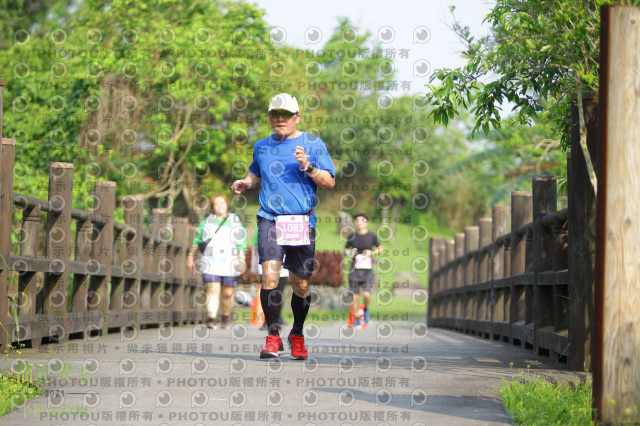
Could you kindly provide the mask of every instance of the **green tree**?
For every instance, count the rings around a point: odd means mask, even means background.
[[[47,20],[49,15],[58,16],[62,14],[66,14],[66,8],[70,6],[72,0],[0,0],[0,50],[10,47],[11,45],[24,43],[28,41],[34,31],[37,32],[43,21]]]
[[[586,147],[586,130],[583,117],[581,95],[585,91],[598,90],[600,6],[614,2],[610,0],[555,0],[537,1],[499,0],[485,19],[491,26],[490,34],[480,38],[473,36],[468,28],[455,19],[453,28],[465,45],[463,56],[468,62],[458,69],[439,69],[433,73],[431,82],[438,80],[438,85],[430,85],[429,103],[435,107],[432,113],[435,120],[447,124],[462,107],[469,109],[476,119],[473,131],[483,130],[486,135],[492,127],[500,130],[502,121],[500,105],[508,102],[514,105],[515,115],[510,119],[513,125],[531,124],[535,121],[550,120],[564,147],[568,145],[570,126],[570,94],[577,93],[581,119],[581,142],[595,188],[595,176]]]
[[[137,193],[141,199],[163,198],[165,205],[172,205],[174,200],[181,199],[190,212],[193,199],[207,189],[208,181],[229,181],[235,156],[225,148],[234,136],[245,134],[255,121],[256,112],[263,109],[267,96],[259,82],[266,80],[263,61],[272,52],[261,10],[244,2],[188,2],[177,0],[142,2],[121,0],[108,3],[88,0],[79,4],[71,19],[53,21],[27,43],[10,47],[2,61],[6,68],[19,70],[17,76],[7,83],[7,102],[10,106],[5,117],[7,133],[20,141],[19,161],[44,173],[49,161],[76,161],[80,175],[75,180],[89,183],[98,178],[118,181],[118,195]]]

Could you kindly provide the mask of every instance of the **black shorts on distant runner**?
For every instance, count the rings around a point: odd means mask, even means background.
[[[372,269],[361,269],[352,271],[349,275],[349,290],[351,293],[358,294],[360,287],[364,291],[371,292],[372,290],[374,275]]]

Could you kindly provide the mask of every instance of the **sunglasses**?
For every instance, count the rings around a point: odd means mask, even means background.
[[[286,120],[292,119],[291,118],[296,115],[296,113],[292,113],[287,111],[274,111],[267,114],[273,119],[278,119],[283,118]]]

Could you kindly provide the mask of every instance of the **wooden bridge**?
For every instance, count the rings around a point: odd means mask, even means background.
[[[579,144],[579,131],[574,127],[571,152],[568,156],[568,207],[558,211],[557,182],[553,176],[535,176],[532,180],[532,192],[512,192],[511,206],[493,206],[492,217],[481,218],[477,226],[468,226],[451,241],[432,237],[430,249],[429,324],[529,348],[539,354],[551,356],[554,360],[567,362],[571,369],[582,371],[591,369],[595,238],[595,200]],[[596,159],[597,125],[597,94],[590,94],[584,99],[589,135],[588,145],[592,158]],[[574,122],[577,123],[577,109],[574,104]]]
[[[54,340],[58,341],[116,330],[131,326],[192,323],[206,319],[204,290],[198,288],[198,280],[187,272],[186,256],[191,238],[186,218],[171,218],[169,210],[153,209],[150,215],[152,232],[144,232],[145,208],[144,203],[132,197],[124,197],[125,223],[114,221],[115,199],[115,182],[96,181],[93,197],[93,211],[88,212],[72,208],[73,163],[51,163],[50,168],[48,200],[44,200],[13,192],[15,141],[4,138],[0,152],[0,186],[2,190],[0,201],[0,253],[4,260],[0,277],[0,315],[8,324],[2,334],[3,343],[18,342],[37,348],[43,341]],[[12,228],[13,217],[21,212],[21,227]],[[46,214],[45,233],[39,232],[42,214]],[[8,296],[12,296],[14,313],[9,315]],[[19,244],[11,249],[11,236],[17,237]],[[42,289],[38,283],[42,276]]]

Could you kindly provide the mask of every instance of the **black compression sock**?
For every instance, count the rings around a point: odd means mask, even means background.
[[[265,319],[270,335],[279,335],[277,325],[282,303],[282,292],[276,289],[269,290],[262,288],[260,292],[261,305],[265,316]]]
[[[293,326],[292,333],[297,336],[303,336],[302,331],[306,317],[308,313],[310,305],[311,297],[310,295],[304,298],[299,297],[294,293],[291,300],[291,307],[293,312],[294,320]]]

